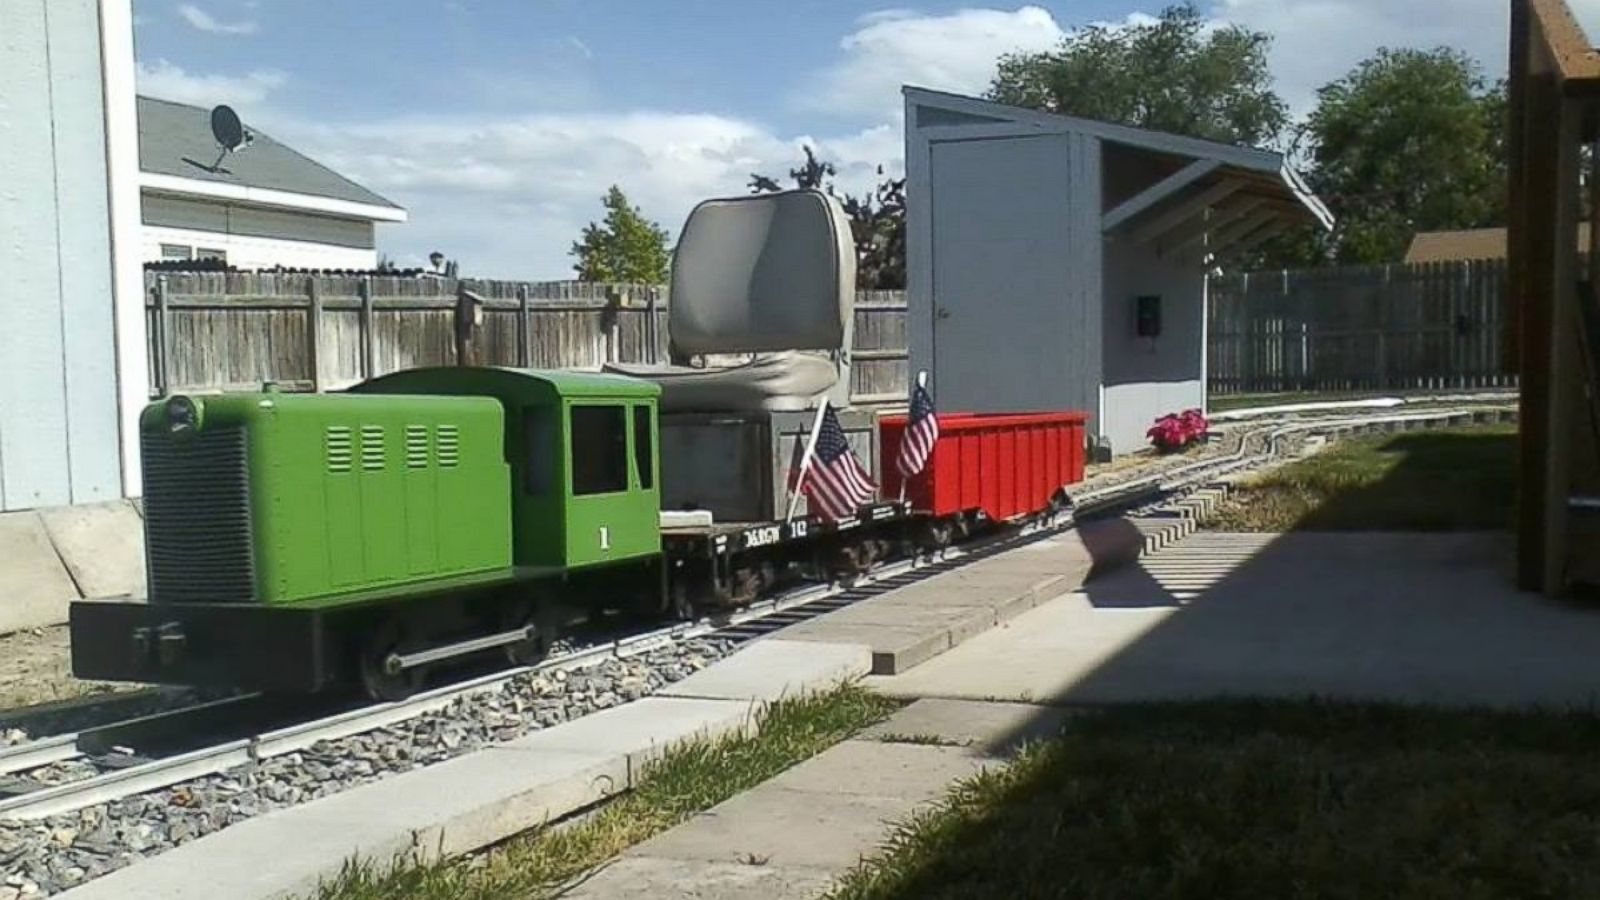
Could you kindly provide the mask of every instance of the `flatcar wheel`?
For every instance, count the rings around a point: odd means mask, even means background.
[[[397,666],[394,656],[407,650],[403,632],[397,624],[391,621],[378,628],[366,642],[361,654],[361,676],[363,687],[370,698],[382,701],[400,701],[408,698],[420,687],[425,672],[422,667],[402,669]]]

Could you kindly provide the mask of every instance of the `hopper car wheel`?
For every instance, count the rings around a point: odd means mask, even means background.
[[[394,665],[393,656],[411,649],[399,624],[391,620],[384,623],[366,639],[361,653],[360,664],[362,684],[368,696],[381,701],[397,701],[407,699],[420,687],[425,672],[422,667],[400,669]]]
[[[505,646],[504,651],[507,661],[516,666],[525,666],[534,665],[544,659],[548,652],[549,644],[545,629],[541,628],[537,616],[537,605],[530,601],[524,601],[510,605],[503,616],[504,630],[529,627],[533,628],[532,636],[525,640]]]

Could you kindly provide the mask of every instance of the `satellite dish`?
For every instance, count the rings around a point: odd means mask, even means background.
[[[226,105],[218,105],[211,112],[211,126],[214,137],[225,153],[235,151],[246,144],[246,134],[240,118],[232,108]]]

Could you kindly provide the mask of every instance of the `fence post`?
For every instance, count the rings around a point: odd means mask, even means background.
[[[1281,269],[1280,300],[1278,306],[1280,369],[1280,391],[1287,393],[1294,390],[1292,377],[1291,352],[1292,345],[1289,324],[1290,273],[1288,269]]]
[[[473,364],[473,350],[475,343],[476,329],[480,323],[483,298],[467,289],[464,284],[458,282],[457,301],[455,311],[456,360],[457,366],[469,366]]]
[[[646,325],[644,331],[644,338],[648,346],[648,363],[653,365],[658,363],[659,355],[657,343],[659,334],[657,319],[658,299],[660,288],[652,285],[647,291],[646,300]]]
[[[618,362],[619,352],[619,329],[620,311],[624,303],[625,292],[619,287],[611,286],[606,289],[605,296],[606,304],[602,312],[601,322],[604,335],[604,351],[606,364]]]
[[[1389,367],[1387,333],[1390,317],[1389,312],[1390,288],[1392,272],[1390,265],[1384,264],[1375,318],[1377,336],[1376,345],[1378,382],[1375,389],[1382,391],[1389,390]]]
[[[321,392],[322,384],[320,369],[320,352],[322,317],[322,303],[321,288],[318,277],[314,275],[308,279],[309,302],[307,324],[307,356],[312,392]]]
[[[518,348],[517,353],[518,365],[523,368],[530,368],[532,364],[530,306],[530,293],[528,284],[519,284],[517,289],[518,311],[518,323],[517,334]]]
[[[376,376],[375,365],[375,350],[373,280],[371,275],[363,277],[359,287],[360,295],[359,336],[361,355],[361,374],[364,379],[370,379]]]
[[[170,391],[169,346],[168,275],[158,275],[154,290],[155,324],[154,380],[159,396],[166,396]]]

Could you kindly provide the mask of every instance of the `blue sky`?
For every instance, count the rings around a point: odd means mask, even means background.
[[[460,260],[466,273],[488,277],[562,278],[570,274],[569,244],[584,223],[599,216],[599,195],[614,182],[672,231],[697,199],[742,191],[750,171],[779,172],[793,164],[800,142],[812,142],[841,164],[847,186],[864,186],[880,163],[898,172],[901,155],[898,86],[903,83],[981,93],[1001,52],[1052,47],[1067,31],[1091,22],[1118,23],[1159,10],[1161,2],[1078,0],[1021,4],[726,0],[134,0],[141,92],[203,104],[230,102],[253,124],[408,207],[412,221],[380,228],[379,248],[401,264],[418,264],[434,248]],[[1494,75],[1503,68],[1506,0],[1213,0],[1200,7],[1211,18],[1267,30],[1278,38],[1272,60],[1280,92],[1302,112],[1317,86],[1337,77],[1379,45],[1452,44],[1482,57]],[[1587,25],[1600,24],[1600,0],[1574,0]]]

